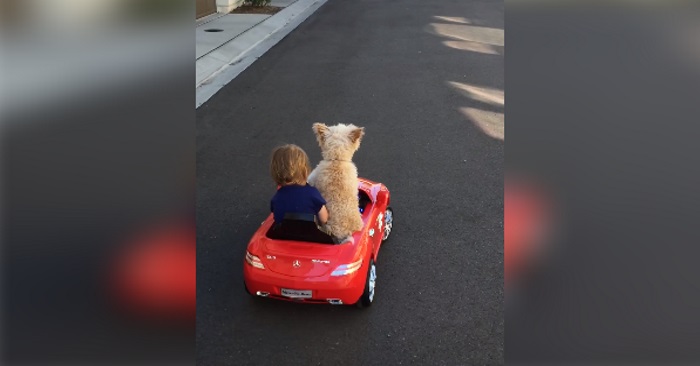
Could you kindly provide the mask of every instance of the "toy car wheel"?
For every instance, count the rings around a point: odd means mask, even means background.
[[[389,207],[387,207],[385,214],[385,219],[384,230],[383,234],[382,241],[386,241],[390,235],[393,228],[393,210]]]
[[[372,305],[375,293],[376,275],[376,266],[373,260],[374,259],[370,259],[370,263],[367,276],[365,288],[364,292],[357,303],[358,307],[368,307]]]

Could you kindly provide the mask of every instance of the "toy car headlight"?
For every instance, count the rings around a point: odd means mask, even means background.
[[[245,259],[247,263],[256,268],[262,269],[266,269],[265,268],[261,261],[257,256],[253,255],[247,251],[246,250],[246,254]]]
[[[331,276],[341,276],[350,274],[356,271],[360,268],[363,261],[362,259],[358,260],[358,261],[348,264],[339,265],[331,274]]]

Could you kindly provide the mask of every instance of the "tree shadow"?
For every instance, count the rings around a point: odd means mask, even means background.
[[[445,84],[467,99],[464,106],[459,108],[459,112],[479,130],[491,138],[504,141],[505,98],[504,87],[504,72],[493,72],[493,61],[504,63],[503,58],[505,54],[505,34],[502,24],[490,22],[486,19],[467,17],[435,15],[424,29],[428,33],[440,38],[443,45],[454,50],[471,53],[470,63],[464,66],[468,73],[463,75],[455,75],[454,80],[447,80]],[[481,73],[489,73],[493,78],[476,80],[469,76]]]

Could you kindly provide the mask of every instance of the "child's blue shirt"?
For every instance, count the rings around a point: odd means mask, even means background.
[[[271,210],[274,214],[274,219],[276,223],[281,223],[286,213],[297,213],[317,215],[320,210],[326,203],[325,199],[321,195],[319,191],[314,187],[307,184],[303,186],[299,185],[292,185],[282,186],[273,197],[271,201]]]

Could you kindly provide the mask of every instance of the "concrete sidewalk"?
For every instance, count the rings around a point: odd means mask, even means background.
[[[204,103],[219,90],[249,66],[258,58],[288,34],[328,0],[273,0],[270,5],[284,8],[274,15],[260,14],[213,14],[196,21],[196,109]]]

